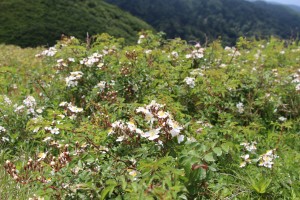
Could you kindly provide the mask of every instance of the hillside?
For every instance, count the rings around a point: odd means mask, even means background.
[[[300,13],[300,6],[292,5],[287,5],[289,8],[299,13]]]
[[[167,32],[167,36],[171,38],[180,36],[182,38],[189,40],[199,40],[199,38],[203,41],[208,37],[211,41],[221,36],[226,43],[232,43],[240,36],[255,36],[261,38],[271,35],[275,35],[284,38],[289,38],[296,35],[297,27],[300,27],[300,17],[294,12],[284,6],[268,4],[264,2],[256,2],[254,3],[241,0],[154,0],[107,0],[107,2],[117,5],[121,8],[128,11],[132,14],[141,18],[150,24],[159,31]]]
[[[24,47],[28,46],[49,45],[55,44],[56,40],[60,39],[61,34],[72,35],[79,38],[84,39],[88,31],[89,35],[105,32],[117,37],[122,37],[126,38],[126,41],[136,41],[137,33],[143,29],[151,29],[151,26],[114,6],[106,3],[100,0],[14,0],[0,0],[0,43],[13,44]]]

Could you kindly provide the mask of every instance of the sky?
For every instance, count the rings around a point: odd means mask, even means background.
[[[271,2],[275,2],[283,4],[292,4],[300,6],[300,0],[266,0],[264,1]]]

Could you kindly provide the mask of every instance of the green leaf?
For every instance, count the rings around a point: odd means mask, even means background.
[[[230,149],[229,143],[223,143],[221,146],[221,147],[223,150],[224,151],[227,153],[229,152],[229,147]]]
[[[213,153],[212,152],[207,154],[204,156],[205,161],[210,162],[214,162],[215,160],[213,156]]]
[[[219,147],[215,147],[214,149],[213,147],[214,154],[215,152],[217,156],[221,156],[222,154],[222,149]]]

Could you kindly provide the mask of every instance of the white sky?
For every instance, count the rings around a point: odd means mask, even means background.
[[[292,4],[300,6],[300,0],[264,0],[266,1],[273,2],[277,2],[283,4]]]

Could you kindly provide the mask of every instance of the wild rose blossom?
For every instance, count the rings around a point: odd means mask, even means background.
[[[190,77],[186,77],[184,80],[186,83],[190,88],[194,88],[195,86],[195,78]]]
[[[82,78],[83,74],[81,71],[77,71],[69,73],[71,74],[70,76],[65,78],[66,83],[67,87],[74,87],[78,85],[78,80],[80,80]]]

